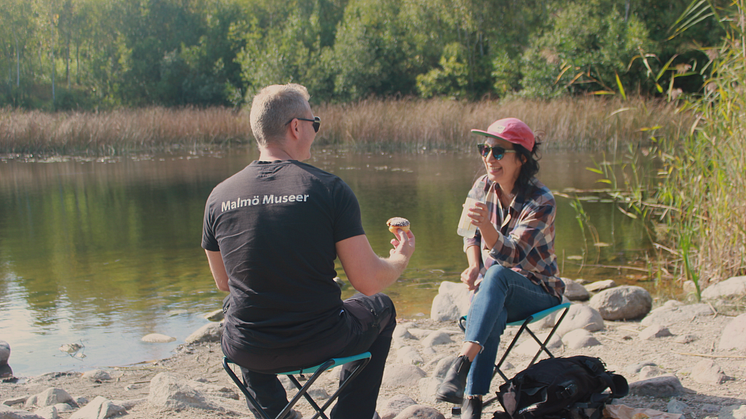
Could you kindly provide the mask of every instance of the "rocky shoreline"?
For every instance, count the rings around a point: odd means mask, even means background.
[[[658,304],[640,288],[596,283],[583,286],[572,282],[566,295],[573,303],[550,345],[555,356],[589,355],[601,358],[609,369],[624,375],[630,384],[630,394],[614,403],[635,413],[648,409],[646,417],[677,418],[746,418],[746,317],[743,300],[746,295],[746,277],[736,277],[703,291],[704,303],[688,304],[674,301]],[[169,358],[146,364],[80,373],[50,373],[18,380],[6,378],[0,385],[0,419],[22,418],[29,419],[147,418],[251,418],[245,402],[221,367],[222,353],[219,346],[220,322],[211,322],[189,337]],[[434,393],[447,367],[460,347],[462,334],[455,321],[469,303],[461,284],[444,282],[433,303],[431,319],[399,320],[377,407],[381,419],[430,418],[450,418],[452,405],[435,400]],[[511,354],[506,374],[511,377],[527,365],[538,346],[529,342],[517,346]],[[319,381],[314,397],[322,399],[336,387],[336,371],[330,371]],[[495,401],[484,409],[483,418],[491,418],[500,405]],[[311,417],[312,409],[303,401],[296,408],[305,417]],[[496,377],[486,401],[493,399],[501,380]],[[517,328],[509,327],[503,337],[503,345],[510,341]],[[535,329],[552,325],[553,318],[535,324]],[[0,343],[0,365],[3,360],[3,347]]]

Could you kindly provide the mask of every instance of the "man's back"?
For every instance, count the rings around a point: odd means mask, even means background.
[[[342,306],[339,288],[334,281],[335,242],[363,234],[357,200],[347,185],[337,177],[312,166],[292,160],[278,162],[254,162],[216,187],[207,202],[202,246],[207,250],[220,251],[228,274],[231,290],[225,328],[225,337],[248,352],[267,350],[293,350],[322,341],[335,334],[340,324],[338,317]]]

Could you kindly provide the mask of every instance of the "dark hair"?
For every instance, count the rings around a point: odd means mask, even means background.
[[[539,165],[540,156],[538,155],[538,151],[540,143],[536,142],[532,151],[527,150],[526,148],[518,144],[513,144],[513,148],[516,150],[517,156],[515,156],[523,161],[516,181],[512,192],[515,194],[526,193],[533,187],[531,180],[539,171],[540,166]]]

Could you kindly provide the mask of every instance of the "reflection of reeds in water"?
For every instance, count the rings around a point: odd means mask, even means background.
[[[322,128],[316,140],[319,145],[340,144],[356,146],[382,146],[406,149],[433,148],[458,149],[473,142],[469,132],[471,128],[485,128],[496,119],[512,116],[522,119],[538,133],[550,148],[605,149],[619,142],[641,139],[640,128],[662,126],[663,136],[675,136],[683,116],[676,113],[674,107],[657,101],[633,100],[624,102],[614,99],[588,97],[559,99],[551,101],[514,100],[469,102],[438,99],[397,99],[367,100],[355,103],[313,105],[314,113],[322,117]],[[172,109],[155,107],[150,108],[91,113],[44,113],[36,111],[0,110],[0,152],[37,152],[115,154],[123,152],[164,148],[172,146],[219,145],[248,142],[252,138],[247,112],[237,112],[224,108],[198,109],[194,108]]]

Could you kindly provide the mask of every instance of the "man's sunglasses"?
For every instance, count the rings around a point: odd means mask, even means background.
[[[506,153],[514,153],[517,151],[512,149],[508,150],[500,146],[494,146],[490,147],[489,145],[485,144],[478,144],[477,147],[479,152],[481,156],[487,158],[491,151],[493,156],[497,161],[502,160]]]
[[[315,132],[318,132],[320,128],[320,117],[316,116],[312,119],[302,118],[292,118],[291,120],[286,123],[286,125],[290,123],[294,119],[299,119],[297,120],[312,122],[313,124],[313,128]]]

